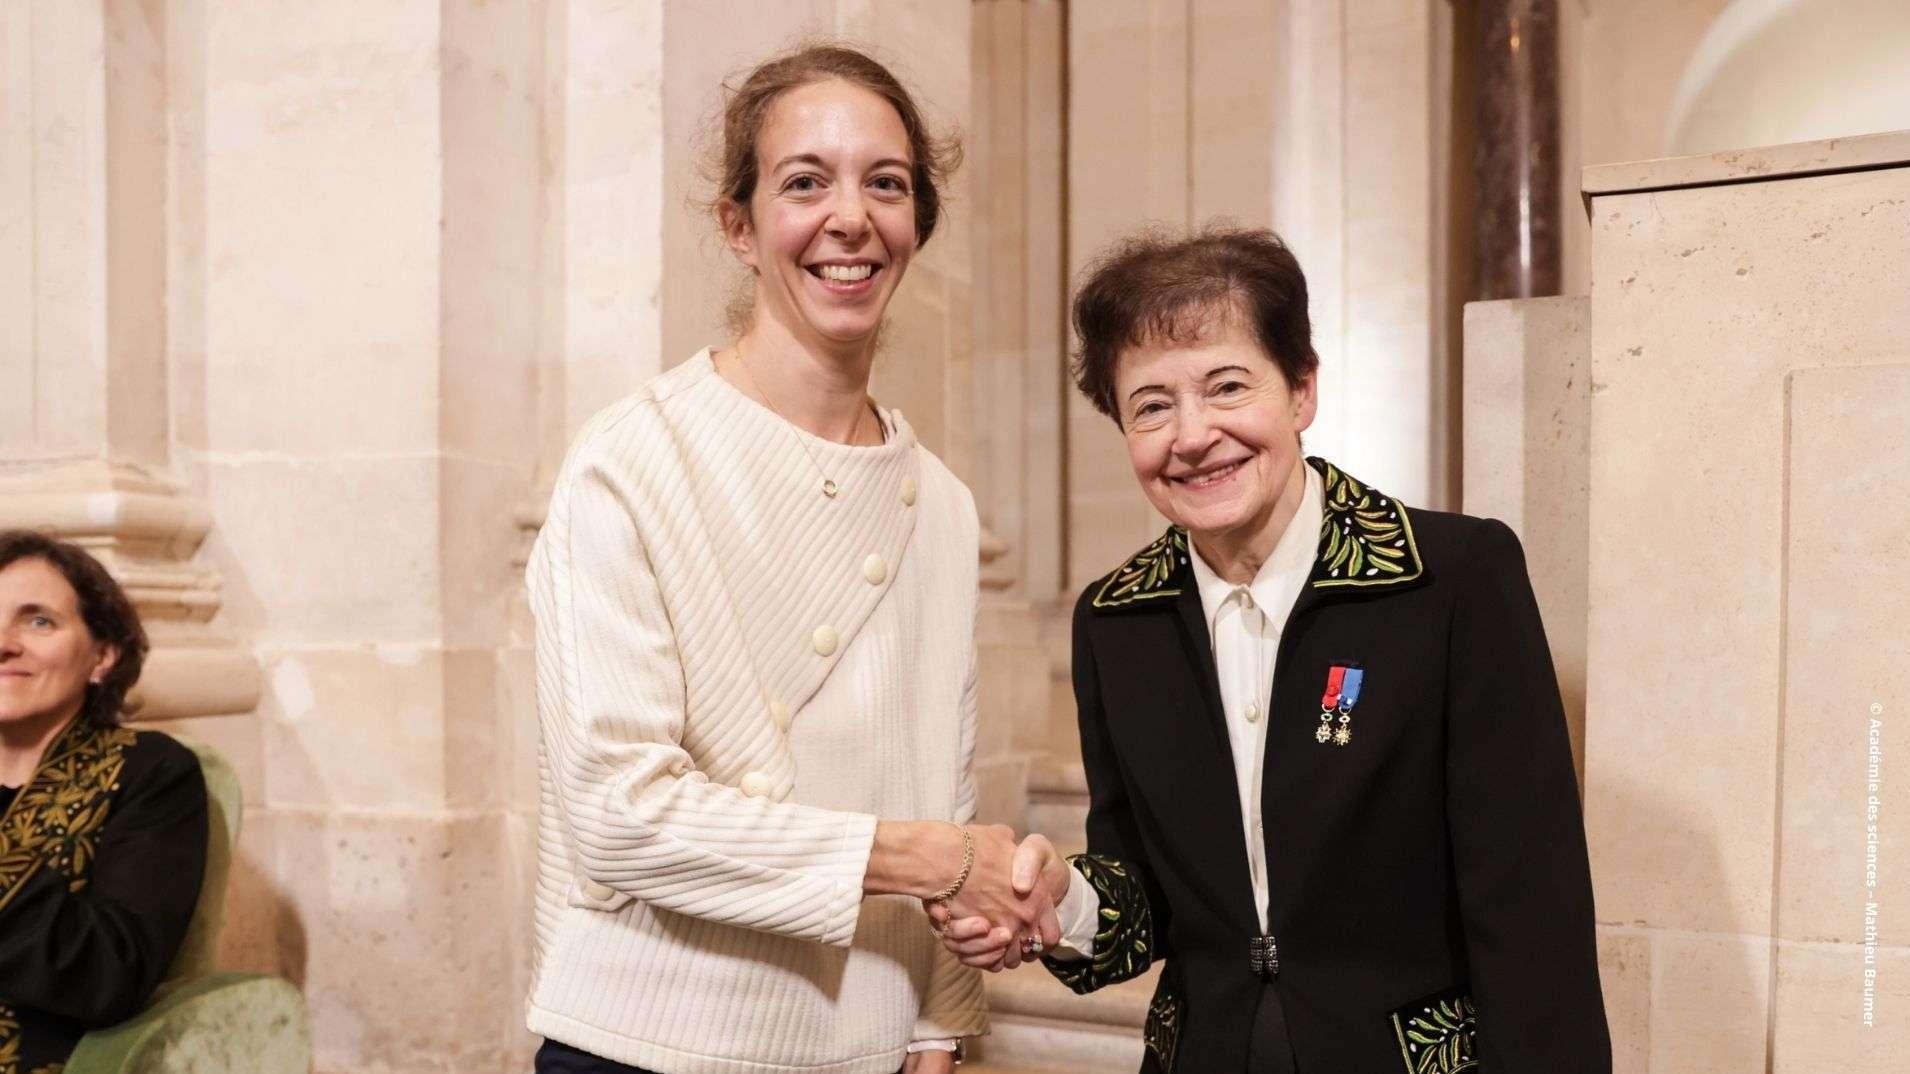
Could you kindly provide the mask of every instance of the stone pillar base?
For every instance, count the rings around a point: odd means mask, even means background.
[[[134,464],[91,459],[0,464],[0,526],[32,528],[84,547],[108,567],[138,609],[152,645],[141,683],[128,698],[127,716],[141,721],[250,712],[257,706],[261,691],[260,667],[252,654],[210,623],[222,604],[222,581],[216,571],[191,562],[211,527],[207,510],[177,485]]]

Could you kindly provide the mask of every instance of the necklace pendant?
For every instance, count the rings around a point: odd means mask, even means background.
[[[822,490],[825,497],[832,498],[836,497],[839,488],[833,479],[825,478],[822,485]]]

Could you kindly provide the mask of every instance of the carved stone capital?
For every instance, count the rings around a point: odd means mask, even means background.
[[[255,709],[261,693],[261,674],[255,657],[211,623],[222,603],[222,582],[216,570],[191,562],[210,530],[210,514],[177,484],[136,465],[100,459],[0,464],[0,524],[36,529],[86,548],[112,572],[137,608],[152,646],[140,683],[128,698],[127,716],[140,720],[235,714]]]

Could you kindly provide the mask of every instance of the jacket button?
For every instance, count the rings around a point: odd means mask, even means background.
[[[872,553],[865,560],[863,567],[863,573],[866,580],[872,585],[879,585],[887,579],[887,566],[882,556]]]
[[[769,713],[773,723],[780,732],[787,732],[792,724],[792,718],[791,713],[787,705],[780,701],[771,701],[768,707]]]
[[[615,890],[609,886],[590,878],[584,878],[580,886],[583,894],[588,898],[594,901],[606,901],[612,898],[617,894]]]
[[[831,655],[836,650],[839,640],[837,633],[833,627],[826,625],[816,627],[812,634],[812,644],[815,651],[818,655],[826,657]]]
[[[770,778],[764,773],[754,770],[743,777],[740,788],[745,795],[752,797],[760,798],[768,796],[772,786]]]
[[[901,487],[901,500],[905,505],[912,506],[917,502],[917,484],[913,478],[904,478]]]

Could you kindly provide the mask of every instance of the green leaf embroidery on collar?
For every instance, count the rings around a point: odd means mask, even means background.
[[[1396,501],[1343,472],[1325,459],[1310,458],[1308,462],[1322,473],[1325,490],[1318,555],[1310,585],[1316,588],[1381,586],[1416,580],[1425,572],[1406,509]]]
[[[1424,567],[1406,508],[1396,500],[1352,477],[1324,459],[1313,457],[1306,461],[1323,475],[1324,495],[1318,551],[1309,584],[1314,588],[1370,588],[1416,581],[1424,575]],[[1175,524],[1101,582],[1091,604],[1097,610],[1122,608],[1153,600],[1180,596],[1191,568],[1188,531]]]
[[[1178,583],[1180,573],[1190,567],[1187,532],[1179,526],[1171,526],[1166,532],[1106,578],[1092,602],[1096,609],[1116,608],[1146,600],[1178,596],[1182,591]]]

